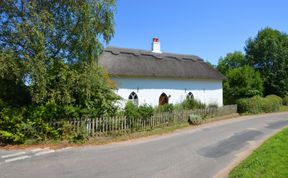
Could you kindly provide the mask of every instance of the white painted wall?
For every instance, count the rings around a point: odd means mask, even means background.
[[[174,79],[152,78],[140,78],[110,77],[117,84],[118,88],[115,92],[123,98],[122,106],[128,99],[130,93],[134,91],[138,95],[139,105],[145,104],[145,103],[156,107],[159,103],[159,97],[164,91],[168,97],[170,94],[169,102],[174,104],[182,102],[186,97],[189,92],[193,93],[195,99],[199,100],[207,105],[212,104],[216,104],[219,106],[223,106],[223,96],[222,81],[214,80],[201,80],[179,79]]]

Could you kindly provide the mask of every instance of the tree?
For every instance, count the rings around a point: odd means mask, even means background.
[[[258,32],[256,38],[250,38],[247,42],[245,49],[247,56],[248,61],[251,66],[256,70],[260,72],[264,82],[264,89],[265,95],[274,94],[281,96],[285,96],[288,92],[288,35],[277,30],[275,30],[270,28],[266,28]]]
[[[21,70],[22,66],[20,62],[16,57],[13,52],[5,51],[7,52],[5,52],[1,50],[0,53],[0,100],[9,105],[14,106],[16,107],[26,105],[31,103],[30,99],[31,97],[28,88],[24,83],[22,79],[23,77],[23,71]]]
[[[228,53],[224,58],[222,57],[219,59],[217,69],[222,73],[225,75],[226,75],[226,73],[233,69],[240,67],[242,67],[247,64],[247,61],[244,54],[243,53],[239,51],[236,51],[232,53]]]
[[[254,70],[252,67],[248,66],[243,66],[245,67],[240,67],[232,69],[226,72],[227,81],[224,82],[224,103],[227,104],[235,104],[237,99],[255,96],[258,95],[262,96],[263,88],[263,82],[260,76],[260,73]]]
[[[101,51],[103,42],[109,42],[114,33],[114,22],[115,0],[68,0],[64,1],[50,0],[29,1],[27,0],[5,0],[1,2],[0,15],[0,42],[1,52],[6,54],[0,59],[5,63],[10,59],[9,55],[13,57],[14,62],[19,68],[12,68],[12,74],[20,70],[21,75],[13,78],[13,81],[18,82],[19,86],[25,86],[29,91],[33,105],[40,105],[50,102],[60,106],[72,106],[79,107],[83,113],[89,113],[95,115],[103,115],[109,111],[113,110],[112,103],[118,99],[112,90],[113,86],[109,85],[109,78],[101,68],[97,66],[97,58]],[[3,75],[5,70],[1,70],[0,76],[4,77],[2,81],[6,81],[8,75]]]

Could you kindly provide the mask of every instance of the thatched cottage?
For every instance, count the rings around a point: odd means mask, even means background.
[[[118,85],[117,94],[121,96],[124,102],[130,100],[137,104],[162,105],[168,103],[179,103],[188,97],[192,97],[208,105],[211,104],[223,105],[223,93],[222,82],[225,78],[221,73],[205,62],[200,57],[193,55],[186,55],[161,52],[160,43],[157,38],[153,38],[152,51],[111,47],[106,48],[100,56],[98,63],[104,67],[108,72],[111,78]]]

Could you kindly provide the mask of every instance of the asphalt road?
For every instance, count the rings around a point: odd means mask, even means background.
[[[52,151],[36,156],[31,150],[30,156],[23,159],[8,161],[5,155],[9,152],[0,151],[0,174],[1,178],[11,177],[12,178],[82,178],[86,177],[105,178],[153,177],[162,178],[175,178],[179,177],[184,178],[202,178],[212,177],[234,160],[238,154],[250,148],[250,143],[260,143],[263,139],[281,129],[288,126],[288,113],[280,113],[276,114],[244,117],[211,123],[195,128],[190,128],[173,134],[135,141],[101,146],[90,146],[78,148],[74,148],[58,151]],[[10,154],[16,154],[24,150],[17,150]]]

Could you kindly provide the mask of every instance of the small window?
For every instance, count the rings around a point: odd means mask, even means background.
[[[188,99],[194,99],[194,97],[192,93],[193,92],[189,92],[186,97]]]
[[[164,93],[162,93],[159,98],[159,105],[164,105],[169,103],[169,99],[167,95]]]
[[[133,92],[129,95],[129,99],[128,97],[129,101],[130,101],[134,103],[134,104],[138,106],[138,97],[136,93],[134,92]]]

